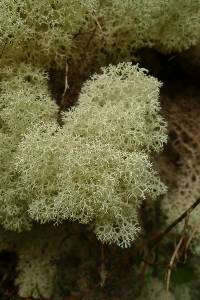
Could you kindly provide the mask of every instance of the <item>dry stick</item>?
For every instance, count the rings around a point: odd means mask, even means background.
[[[181,256],[182,255],[186,245],[185,240],[187,241],[187,230],[189,218],[189,214],[188,213],[185,219],[185,223],[183,229],[182,235],[173,253],[167,268],[166,275],[166,288],[168,292],[169,290],[170,281],[172,270],[176,262],[176,258],[178,261],[179,256]],[[182,248],[184,249],[181,249]]]
[[[194,235],[196,232],[198,228],[196,225],[193,229],[191,234],[186,243],[185,248],[185,262],[187,258],[187,251],[192,240],[194,236]]]
[[[198,230],[197,226],[195,227],[194,228],[191,235],[186,244],[186,251],[188,249],[190,242],[191,244],[192,237],[193,239],[195,232],[196,234],[197,228]]]
[[[186,246],[189,239],[188,234],[188,229],[189,225],[188,227],[189,219],[190,216],[189,213],[185,219],[185,222],[182,235],[183,236],[183,240],[181,245],[179,249],[179,255],[180,257],[183,256],[184,253],[187,253],[185,252],[186,250]]]
[[[161,233],[159,235],[148,240],[144,243],[143,243],[142,247],[144,250],[145,246],[151,245],[149,253],[150,252],[151,254],[151,252],[168,233],[179,223],[186,218],[188,218],[190,213],[200,204],[200,198],[199,198],[183,213],[171,224]],[[146,257],[144,257],[143,261],[146,262],[147,265],[148,261],[148,256]],[[153,240],[153,242],[152,246],[151,244]],[[187,223],[187,220],[186,221]]]
[[[144,244],[146,245],[151,244],[152,240],[154,241],[153,246],[152,244],[151,249],[154,249],[161,240],[171,231],[174,227],[188,216],[200,203],[200,198],[199,198],[183,213],[173,222],[161,233],[155,238],[149,240]]]
[[[84,46],[84,50],[85,50],[89,47],[90,43],[92,40],[96,32],[97,28],[97,23],[95,23],[95,25],[94,29],[93,29],[91,34],[89,38],[85,47]]]
[[[102,33],[103,33],[102,27],[101,26],[96,16],[94,15],[92,15],[93,18],[95,22],[99,28]]]
[[[69,70],[68,63],[66,60],[65,75],[65,85],[64,90],[62,96],[60,107],[62,108],[63,104],[64,106],[65,97],[66,93],[69,88],[68,79],[68,72]]]
[[[171,275],[172,268],[174,264],[176,258],[178,254],[178,252],[181,246],[184,239],[184,237],[183,235],[180,239],[178,244],[177,245],[171,258],[170,261],[167,272],[167,276],[166,280],[167,284],[167,291],[169,291],[169,287]]]
[[[74,40],[81,34],[82,28],[82,26],[77,33],[76,32],[72,38],[72,40]]]
[[[85,51],[89,46],[97,30],[98,27],[101,33],[102,37],[106,36],[105,35],[101,26],[96,16],[94,15],[92,15],[93,20],[94,18],[95,25],[94,29],[93,29],[91,34],[85,47],[84,48]]]
[[[64,97],[67,91],[68,88],[69,90],[68,77],[68,72],[69,66],[68,68],[68,63],[66,62],[65,77],[65,86],[64,91],[62,97]]]

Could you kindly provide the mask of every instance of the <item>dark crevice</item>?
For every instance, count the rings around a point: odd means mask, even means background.
[[[1,251],[0,254],[0,299],[4,300],[8,300],[16,296],[18,292],[18,290],[14,283],[17,274],[16,270],[17,262],[17,257],[16,253],[9,251]]]
[[[192,62],[188,63],[187,53],[189,53],[189,50],[182,53],[175,53],[168,55],[162,54],[154,49],[144,48],[137,52],[137,55],[139,59],[139,63],[140,67],[143,67],[149,70],[150,75],[154,76],[161,80],[166,88],[173,85],[180,89],[184,86],[193,86],[200,89],[199,86],[200,68],[194,64]]]

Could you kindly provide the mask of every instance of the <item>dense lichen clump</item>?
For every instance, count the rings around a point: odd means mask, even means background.
[[[166,54],[178,53],[200,43],[200,0],[189,1],[185,0],[127,0],[123,1],[79,0],[0,0],[0,192],[0,222],[2,231],[0,243],[0,250],[17,251],[19,259],[17,284],[20,296],[41,296],[49,297],[53,292],[53,284],[56,274],[56,265],[52,264],[60,255],[62,241],[65,237],[65,224],[70,221],[88,225],[102,243],[115,244],[124,248],[129,247],[138,236],[142,225],[139,216],[142,203],[146,200],[146,205],[166,192],[166,187],[159,178],[152,162],[154,155],[161,151],[167,140],[166,124],[160,112],[159,94],[162,82],[150,76],[146,70],[132,64],[138,50],[148,47]],[[192,202],[199,194],[198,181],[199,175],[198,168],[194,180],[185,170],[191,172],[189,159],[177,181],[179,186],[163,200],[162,204],[169,221],[175,217],[173,202],[170,198],[178,195],[177,213],[182,212],[188,200]],[[66,67],[65,90],[61,102],[71,97],[77,101],[76,105],[66,112],[61,112],[66,103],[61,107],[59,111],[52,96],[53,92],[52,83],[54,74],[62,73]],[[156,283],[159,297],[172,294],[163,292],[161,285]],[[198,209],[191,219],[198,224]],[[59,84],[59,92],[64,82],[63,72],[63,82]],[[53,75],[50,81],[48,74]],[[192,180],[188,185],[188,178]]]
[[[166,141],[166,125],[159,113],[160,105],[158,100],[161,83],[156,79],[147,75],[146,70],[141,69],[137,66],[133,66],[129,63],[124,64],[120,63],[116,67],[110,66],[107,68],[102,69],[102,74],[98,75],[96,74],[89,80],[85,83],[79,97],[79,107],[73,110],[65,115],[65,126],[75,135],[79,135],[85,140],[89,142],[99,138],[103,143],[111,143],[116,149],[130,151],[138,151],[143,150],[146,152],[159,151]]]
[[[18,68],[13,67],[2,69],[0,75],[2,79],[0,85],[1,92],[0,97],[0,120],[1,124],[0,131],[0,158],[1,162],[0,169],[1,174],[0,191],[0,202],[1,206],[0,215],[0,221],[4,228],[14,230],[20,230],[29,227],[29,218],[26,217],[26,210],[27,204],[30,200],[30,196],[26,194],[23,186],[20,181],[20,178],[14,167],[17,150],[23,136],[29,128],[41,121],[49,123],[51,121],[55,121],[56,117],[57,108],[50,97],[47,86],[47,75],[41,71],[25,65],[20,65]]]
[[[24,1],[5,0],[0,2],[0,41],[1,63],[7,64],[11,61],[16,62],[23,61],[39,65],[43,67],[62,67],[65,62],[66,58],[71,58],[76,61],[77,60],[86,59],[90,60],[95,56],[95,61],[100,63],[109,58],[115,62],[121,59],[129,60],[133,55],[136,50],[145,47],[153,47],[167,53],[176,52],[180,52],[198,43],[200,38],[200,27],[199,20],[200,14],[199,1],[176,0],[157,0],[149,1],[131,0],[121,1],[117,0],[111,1],[89,0],[85,1],[75,0],[52,0],[32,1],[28,0]]]
[[[154,196],[165,190],[154,173],[146,155],[138,153],[129,153],[117,150],[108,144],[101,144],[98,140],[91,143],[85,143],[81,140],[77,140],[69,135],[48,130],[44,133],[34,134],[34,138],[31,136],[26,136],[19,149],[19,154],[17,158],[18,164],[18,168],[22,173],[22,181],[27,187],[27,192],[33,192],[32,202],[29,206],[29,213],[33,219],[43,222],[51,221],[60,222],[67,219],[84,223],[95,222],[95,230],[99,238],[110,243],[114,242],[122,246],[129,246],[134,239],[138,231],[137,211],[140,205],[142,199],[146,196]],[[32,150],[35,144],[35,151]],[[47,143],[51,138],[51,142]],[[109,231],[108,235],[105,231]]]
[[[19,69],[5,68],[2,72],[0,104],[1,102],[1,169],[0,222],[5,229],[15,230],[30,229],[33,222],[44,223],[48,222],[59,223],[69,220],[91,225],[98,239],[107,243],[115,243],[122,247],[129,247],[138,234],[140,227],[138,219],[138,214],[142,201],[146,198],[155,198],[166,191],[166,187],[162,184],[152,166],[151,159],[153,152],[161,149],[163,144],[166,140],[166,125],[159,113],[160,108],[158,99],[160,82],[152,77],[148,76],[146,71],[127,63],[102,69],[102,74],[95,75],[85,84],[80,96],[78,106],[64,115],[62,128],[56,123],[56,107],[51,99],[47,86],[47,76],[39,70],[21,64]],[[19,283],[23,285],[28,280],[26,275],[20,275]],[[25,274],[23,263],[19,262],[19,269]],[[28,289],[22,288],[21,293],[28,296]],[[33,267],[37,269],[37,262],[30,256],[32,264],[36,263]],[[29,235],[34,237],[33,229]]]
[[[180,52],[198,43],[200,36],[200,23],[199,25],[200,8],[199,1],[193,1],[181,0],[177,1],[173,0],[155,0],[151,1],[145,0],[141,1],[135,0],[118,1],[120,0],[110,1],[104,1],[105,8],[103,5],[104,13],[102,13],[103,22],[103,26],[111,51],[116,55],[121,55],[125,58],[130,52],[143,47],[154,47],[165,53]],[[114,46],[118,51],[114,51]]]
[[[62,65],[66,58],[73,50],[73,35],[76,34],[85,23],[89,13],[95,8],[92,1],[87,1],[85,5],[82,1],[77,0],[63,1],[60,0],[24,1],[19,0],[15,1],[6,0],[0,2],[0,8],[1,12],[0,21],[0,43],[2,51],[4,52],[3,59],[9,61],[21,61],[30,62],[45,67],[55,63],[58,67]]]
[[[17,139],[15,149],[10,158],[6,157],[11,169],[11,173],[15,178],[16,190],[19,190],[19,199],[11,197],[10,192],[14,190],[13,181],[2,188],[2,205],[6,200],[8,215],[2,216],[2,224],[8,228],[12,229],[20,228],[18,219],[13,218],[9,219],[9,209],[8,204],[14,202],[10,207],[10,213],[16,211],[23,209],[29,224],[29,219],[45,222],[49,221],[60,222],[67,219],[84,223],[94,222],[96,235],[103,241],[114,242],[122,246],[128,246],[134,240],[139,228],[137,218],[137,212],[142,200],[146,197],[154,198],[165,191],[164,185],[160,182],[155,173],[150,162],[150,149],[158,151],[166,140],[166,130],[165,123],[159,115],[159,106],[158,97],[160,83],[155,79],[146,75],[144,71],[128,64],[121,64],[116,67],[105,68],[102,75],[96,75],[86,84],[80,97],[80,105],[65,115],[64,125],[61,129],[53,119],[55,108],[49,99],[48,90],[30,91],[34,83],[22,81],[24,74],[18,75],[20,86],[25,85],[24,93],[20,89],[20,100],[16,88],[13,101],[9,102],[10,107],[9,112],[14,116],[7,119],[17,123],[12,132],[4,112],[7,108],[2,109],[2,118],[4,123],[2,135],[9,139],[12,133]],[[5,166],[4,176],[8,177],[9,168]],[[14,89],[16,79],[10,78],[10,81]],[[48,108],[47,118],[42,105]],[[19,114],[16,105],[21,107]],[[1,97],[5,97],[6,90]],[[35,97],[31,102],[30,97]],[[13,211],[13,205],[17,206]],[[50,108],[45,103],[49,103]],[[104,91],[101,95],[100,90]]]

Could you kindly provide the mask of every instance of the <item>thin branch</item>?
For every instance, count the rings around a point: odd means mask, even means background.
[[[89,38],[85,47],[84,48],[85,51],[89,46],[96,32],[97,28],[97,24],[95,22],[95,26],[94,29],[93,29],[91,34]]]
[[[149,249],[147,255],[146,254],[142,260],[143,262],[140,273],[142,275],[141,278],[144,279],[144,276],[146,272],[147,267],[153,263],[153,264],[156,262],[150,262],[149,259],[154,250],[161,240],[179,223],[184,220],[185,220],[185,222],[183,230],[183,234],[179,241],[179,242],[171,258],[167,273],[167,289],[169,289],[169,286],[171,274],[171,270],[173,266],[179,252],[184,242],[185,244],[184,250],[185,248],[186,250],[193,236],[194,232],[193,233],[191,238],[187,239],[187,232],[188,222],[190,214],[200,203],[200,198],[199,198],[184,212],[162,232],[159,234],[145,241],[139,246],[140,250],[144,250],[146,246],[148,250],[149,247]]]
[[[69,90],[68,76],[69,66],[68,68],[68,63],[66,60],[65,73],[65,84],[64,91],[63,91],[60,105],[60,109],[59,114],[64,104],[65,100],[65,96],[67,92],[68,88]]]
[[[72,40],[74,40],[80,35],[82,31],[82,27],[81,27],[78,32],[73,35]]]
[[[182,235],[171,257],[170,262],[168,265],[167,271],[166,274],[166,286],[168,292],[169,290],[170,281],[172,270],[172,269],[175,265],[178,260],[183,254],[184,253],[188,238],[187,235],[188,226],[189,218],[189,214],[188,214],[185,219],[185,223],[183,228]]]
[[[168,266],[167,274],[166,279],[167,291],[169,291],[169,287],[171,275],[172,269],[175,263],[176,258],[178,257],[178,253],[184,239],[184,236],[182,236],[179,241],[179,242],[176,247],[170,260],[170,262]]]
[[[193,210],[200,204],[200,198],[198,198],[191,206],[176,219],[167,227],[164,231],[154,238],[147,241],[145,244],[146,245],[150,244],[150,246],[153,240],[153,245],[151,246],[151,250],[152,249],[157,246],[157,245],[172,229],[178,224],[186,218],[188,218],[188,217]]]
[[[99,28],[101,32],[102,34],[103,32],[102,28],[97,18],[93,13],[92,16],[92,17]]]
[[[68,64],[66,61],[65,75],[65,86],[64,91],[62,95],[62,97],[64,97],[66,93],[69,88],[68,79],[68,71],[69,69]]]
[[[187,251],[192,240],[198,228],[196,225],[193,229],[191,234],[189,238],[187,239],[184,251],[185,251],[185,262],[187,258]]]

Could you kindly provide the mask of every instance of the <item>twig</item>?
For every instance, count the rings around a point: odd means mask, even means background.
[[[68,71],[69,69],[68,64],[66,61],[65,75],[65,86],[64,91],[62,95],[62,97],[64,97],[66,93],[69,88],[68,79]]]
[[[95,26],[94,29],[93,29],[91,34],[89,38],[85,47],[84,46],[84,50],[85,50],[89,47],[90,43],[92,40],[94,36],[97,29],[97,25],[95,22]]]
[[[82,26],[77,33],[76,32],[72,38],[72,40],[74,40],[81,34],[82,28]]]
[[[165,236],[179,223],[183,220],[185,219],[185,222],[183,230],[183,234],[175,250],[175,252],[170,262],[173,263],[176,257],[177,252],[180,248],[182,245],[183,241],[185,241],[186,237],[186,231],[188,223],[188,219],[190,214],[200,203],[200,198],[199,198],[183,213],[166,228],[163,232],[144,242],[142,246],[142,250],[149,246],[149,250],[147,254],[148,255],[144,255],[143,262],[147,261],[143,265],[141,269],[141,273],[144,277],[148,263],[149,259],[148,259],[151,254],[156,247]],[[171,274],[171,271],[168,272],[167,286],[169,286],[169,282]],[[184,249],[186,249],[185,246]]]
[[[185,247],[185,251],[184,249],[185,253],[185,261],[187,258],[187,251],[192,240],[194,236],[194,235],[196,232],[198,228],[199,227],[195,226],[190,236],[187,241]]]
[[[103,32],[102,28],[96,16],[92,14],[92,16],[95,22],[99,28],[101,32],[102,34]]]
[[[175,260],[182,256],[186,248],[185,248],[187,244],[188,236],[187,238],[187,233],[189,218],[189,214],[187,214],[182,232],[182,235],[177,246],[176,246],[169,263],[167,271],[166,280],[167,286],[166,284],[167,290],[168,291],[169,291],[169,287],[171,275],[172,269],[175,264]]]
[[[148,240],[147,241],[144,246],[151,245],[152,241],[153,241],[151,248],[152,249],[157,246],[157,245],[172,229],[178,224],[186,218],[188,218],[188,217],[193,210],[200,204],[200,198],[198,198],[190,207],[169,225],[163,232],[159,234],[155,237]]]
[[[67,92],[68,88],[69,90],[68,77],[68,72],[69,70],[68,63],[66,60],[65,75],[65,85],[64,90],[62,94],[60,106],[60,109],[59,114],[64,104],[65,100],[65,96]]]
[[[185,237],[183,236],[182,236],[179,241],[179,242],[176,247],[170,260],[170,261],[167,272],[166,281],[167,287],[167,291],[169,291],[169,287],[171,275],[172,269],[174,265],[175,261],[176,257],[177,259],[178,253],[178,252],[180,248]]]

